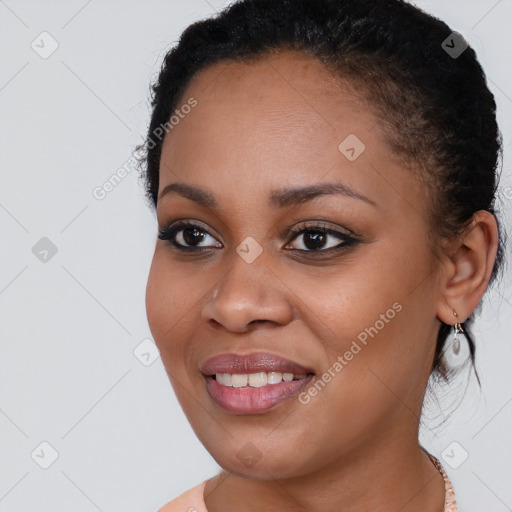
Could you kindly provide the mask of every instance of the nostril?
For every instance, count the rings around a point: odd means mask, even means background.
[[[267,321],[262,319],[256,319],[258,320],[254,320],[249,323],[249,325],[259,323],[263,323]]]

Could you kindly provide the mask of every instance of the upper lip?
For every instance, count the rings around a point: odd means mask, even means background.
[[[263,372],[272,372],[291,373],[295,375],[305,375],[313,372],[309,369],[293,361],[273,354],[260,352],[243,355],[232,353],[226,353],[217,355],[206,360],[200,367],[201,372],[205,375],[213,375],[217,373],[245,374]]]

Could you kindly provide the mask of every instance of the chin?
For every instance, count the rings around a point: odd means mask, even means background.
[[[205,445],[211,455],[222,469],[241,478],[264,481],[299,477],[309,473],[311,469],[309,464],[301,463],[297,458],[297,450],[293,450],[294,453],[286,454],[281,450],[269,449],[267,454],[258,450],[252,443],[247,442],[240,450],[232,450],[228,448],[224,451],[215,450],[211,450]]]

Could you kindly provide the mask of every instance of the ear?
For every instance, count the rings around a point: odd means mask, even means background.
[[[496,257],[498,242],[498,228],[496,218],[489,212],[481,210],[473,215],[471,222],[465,232],[452,243],[448,250],[449,256],[443,259],[443,267],[441,286],[441,298],[437,313],[439,319],[449,325],[453,325],[457,322],[464,322],[478,305],[487,287]],[[458,316],[454,317],[454,310]]]

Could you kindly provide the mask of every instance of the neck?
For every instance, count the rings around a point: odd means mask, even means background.
[[[348,512],[388,512],[392,511],[409,512],[441,512],[444,508],[445,492],[443,478],[418,443],[417,436],[408,440],[395,432],[392,436],[386,435],[337,459],[317,472],[294,478],[263,480],[251,480],[224,471],[207,483],[205,490],[205,502],[208,512],[219,512],[227,510],[243,510],[248,512],[270,510],[321,512],[339,511]]]

